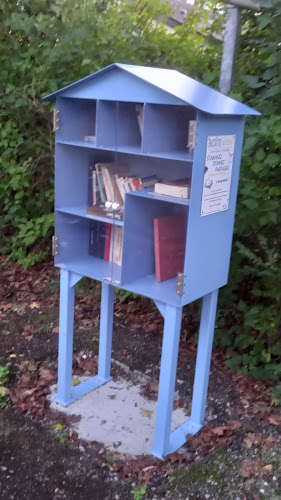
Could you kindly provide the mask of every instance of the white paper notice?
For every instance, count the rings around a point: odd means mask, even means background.
[[[229,135],[227,136],[209,136],[207,139],[207,146],[203,186],[201,210],[201,217],[222,211],[227,210],[229,205],[229,197],[231,181],[235,139],[235,135]]]

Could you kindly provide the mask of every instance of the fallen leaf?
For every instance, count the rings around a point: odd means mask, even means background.
[[[150,391],[152,392],[156,392],[157,393],[159,389],[159,383],[155,380],[156,381],[149,382],[148,386]]]
[[[30,335],[30,332],[26,331],[23,331],[21,335],[22,337],[26,337]]]
[[[281,414],[279,419],[279,416],[275,415],[274,416],[270,416],[268,417],[268,421],[271,425],[278,426],[281,424]]]
[[[86,326],[91,326],[93,324],[91,320],[89,319],[82,319],[81,323],[82,323],[83,326],[88,327]]]
[[[39,374],[41,379],[42,379],[46,382],[50,382],[54,380],[55,378],[55,376],[53,372],[47,368],[46,368],[42,366],[39,369]]]
[[[246,448],[250,449],[252,447],[253,443],[251,439],[247,438],[245,438],[243,442],[243,443],[246,447]]]
[[[217,436],[224,436],[228,431],[232,431],[231,430],[229,426],[219,426],[212,429],[211,430],[212,434],[216,435]]]
[[[56,327],[52,329],[52,333],[60,334],[59,333],[59,326]]]
[[[72,386],[74,387],[80,385],[81,383],[78,378],[73,377],[72,380]]]
[[[33,309],[38,308],[40,308],[40,305],[36,302],[32,302],[29,307],[29,308]]]
[[[262,468],[267,471],[273,470],[272,469],[272,465],[270,464],[266,465]]]
[[[9,304],[2,304],[0,307],[3,311],[6,311],[12,308],[12,304],[8,303]]]
[[[276,443],[276,438],[270,436],[264,439],[264,441],[263,445],[264,445],[266,449],[269,449],[274,447]]]
[[[17,357],[16,354],[10,354],[9,357],[12,358],[16,358]]]
[[[2,386],[0,386],[0,397],[5,397],[8,393],[9,392],[7,388]]]
[[[141,415],[144,417],[150,417],[151,413],[151,411],[149,410],[142,409]]]
[[[238,421],[232,421],[230,420],[227,422],[228,426],[232,429],[230,430],[236,431],[241,429],[242,425],[242,423]]]
[[[261,470],[261,464],[256,460],[252,460],[250,461],[245,461],[241,463],[241,472],[243,477],[245,478],[249,478],[253,476],[257,476],[260,474]]]

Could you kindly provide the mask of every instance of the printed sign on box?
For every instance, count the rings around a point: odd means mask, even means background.
[[[235,135],[229,135],[227,136],[208,136],[203,186],[201,210],[201,216],[204,216],[223,211],[228,209],[232,170],[235,139]]]

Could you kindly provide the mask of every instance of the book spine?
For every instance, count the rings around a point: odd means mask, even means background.
[[[96,221],[91,221],[90,226],[89,245],[89,254],[97,257],[98,255],[98,222]]]
[[[96,205],[97,201],[97,182],[96,173],[94,169],[92,172],[92,189],[93,205]]]
[[[116,265],[121,265],[122,261],[122,249],[123,233],[123,229],[119,227],[116,227],[116,229],[114,241],[114,263],[118,264]]]
[[[110,254],[111,236],[111,231],[112,225],[108,223],[107,222],[106,227],[105,242],[104,255],[104,259],[105,261],[109,261],[110,259]]]
[[[122,182],[123,178],[121,177],[119,178],[117,174],[114,175],[116,183],[116,184],[120,194],[121,198],[124,203],[125,200],[125,194],[123,188]]]
[[[105,203],[106,199],[104,186],[102,173],[100,164],[96,164],[95,166],[97,177],[98,184],[100,193],[101,201],[103,203]]]
[[[154,240],[155,260],[155,264],[156,278],[157,282],[161,282],[161,277],[160,258],[160,253],[159,234],[159,219],[154,219]]]
[[[110,186],[109,173],[107,168],[103,166],[102,165],[101,171],[102,169],[102,173],[103,181],[105,189],[106,197],[107,201],[113,201],[111,198]]]
[[[134,191],[140,190],[139,189],[139,184],[137,179],[136,178],[132,178],[131,183],[133,192]]]
[[[102,259],[104,259],[105,244],[106,234],[106,223],[104,222],[99,222],[98,241],[98,257]]]

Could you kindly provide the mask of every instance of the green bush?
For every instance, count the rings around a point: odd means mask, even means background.
[[[49,240],[53,230],[53,186],[54,142],[51,119],[52,106],[42,103],[42,97],[115,61],[175,68],[213,86],[218,85],[222,44],[220,38],[211,36],[214,32],[222,33],[223,16],[218,13],[214,24],[198,34],[198,21],[207,3],[200,0],[197,13],[188,16],[188,22],[175,30],[173,34],[168,34],[162,22],[170,14],[167,5],[159,0],[60,0],[22,0],[18,2],[1,2],[0,7],[0,85],[1,97],[0,124],[0,207],[2,218],[0,233],[3,252],[27,268],[44,259],[50,250]],[[221,290],[215,342],[229,350],[233,348],[238,352],[228,363],[230,367],[263,379],[280,377],[281,336],[280,331],[280,305],[281,260],[279,222],[281,218],[280,148],[281,138],[281,63],[279,37],[281,18],[281,0],[270,0],[257,15],[243,10],[241,35],[236,67],[235,83],[232,96],[261,111],[263,117],[246,119],[245,138],[229,285]]]

